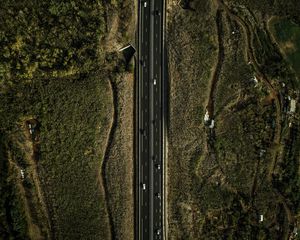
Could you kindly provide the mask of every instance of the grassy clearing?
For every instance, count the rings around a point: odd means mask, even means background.
[[[300,69],[299,65],[300,59],[300,26],[287,19],[273,18],[269,21],[269,26],[271,31],[274,36],[275,39],[278,43],[281,50],[284,54],[286,58],[293,68],[299,77],[300,77]]]

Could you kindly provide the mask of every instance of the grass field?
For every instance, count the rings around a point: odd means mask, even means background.
[[[298,25],[287,19],[275,18],[274,18],[268,22],[273,35],[281,50],[285,56],[288,61],[291,65],[299,77],[300,77],[300,64],[299,66],[300,58],[300,25]]]

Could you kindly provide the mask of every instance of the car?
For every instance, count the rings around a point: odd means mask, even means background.
[[[140,129],[140,134],[144,136],[146,136],[146,132],[145,129]]]
[[[154,15],[159,16],[161,15],[159,10],[155,10],[154,13]]]
[[[161,168],[160,164],[156,164],[156,167],[159,171]]]
[[[159,199],[161,198],[161,194],[159,192],[154,195]]]
[[[160,235],[161,233],[161,229],[157,229],[156,231],[156,235]]]
[[[144,67],[146,66],[146,64],[144,60],[140,60],[140,64]]]
[[[144,2],[144,7],[147,7],[147,1]]]
[[[144,182],[142,185],[143,190],[146,190],[146,184]]]
[[[154,78],[153,83],[155,86],[157,82],[155,78]]]

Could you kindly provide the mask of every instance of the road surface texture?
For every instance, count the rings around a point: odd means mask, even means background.
[[[137,105],[137,156],[138,160],[137,177],[138,188],[137,195],[137,239],[147,240],[150,239],[163,239],[163,166],[164,143],[163,139],[164,135],[163,109],[164,111],[163,100],[164,81],[163,74],[163,51],[164,7],[164,0],[139,0],[138,21],[138,62]]]

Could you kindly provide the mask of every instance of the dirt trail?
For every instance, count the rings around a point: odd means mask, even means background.
[[[110,90],[112,94],[112,101],[113,105],[112,110],[112,116],[109,128],[110,129],[108,135],[104,153],[102,161],[101,171],[102,183],[104,191],[104,197],[106,205],[109,220],[111,239],[115,239],[116,234],[113,220],[112,211],[111,207],[109,203],[109,198],[108,196],[109,192],[107,178],[107,165],[113,140],[117,125],[117,119],[118,115],[117,110],[117,93],[114,84],[110,78],[109,83]]]
[[[103,155],[101,169],[99,173],[99,182],[101,183],[103,190],[104,199],[108,216],[110,231],[110,238],[115,239],[116,234],[113,220],[112,211],[111,207],[109,203],[109,191],[108,182],[107,175],[108,177],[107,168],[108,162],[111,148],[116,130],[117,124],[117,93],[114,84],[113,80],[108,72],[112,72],[111,65],[107,61],[107,65],[105,69],[107,72],[109,87],[111,97],[112,107],[111,112],[112,110],[112,116],[110,120],[109,129],[104,149],[104,153]],[[102,45],[103,43],[105,52],[113,54],[120,46],[117,39],[117,31],[119,27],[119,18],[114,12],[112,16],[108,16],[107,12],[112,11],[110,4],[105,4],[106,11],[105,12],[106,29],[107,35],[103,42],[101,40],[100,45]]]
[[[12,157],[9,158],[10,165],[14,167],[18,174],[17,184],[24,202],[24,206],[26,211],[27,222],[30,228],[28,228],[31,239],[54,239],[53,229],[52,228],[53,224],[49,216],[49,211],[42,187],[40,177],[38,172],[37,159],[39,155],[39,147],[38,134],[36,136],[34,140],[29,133],[25,121],[20,128],[21,136],[13,136],[14,140],[18,147],[23,152],[25,157],[24,159],[28,165],[26,169],[22,169]],[[23,184],[21,180],[22,170],[26,178],[33,182],[34,187],[34,191],[24,188]],[[21,138],[24,140],[21,142],[16,139]]]
[[[30,206],[29,200],[26,195],[26,191],[24,188],[21,180],[19,174],[17,174],[16,185],[18,189],[21,198],[23,202],[24,209],[27,225],[28,223],[28,233],[29,237],[33,240],[38,239],[43,239],[40,226],[36,226],[38,225],[34,224],[34,218],[32,212],[33,212]],[[16,172],[20,173],[21,169],[13,160],[11,155],[10,153],[8,154],[9,170],[11,172]]]
[[[37,193],[37,197],[42,207],[43,214],[44,214],[48,222],[47,223],[48,227],[47,225],[48,235],[49,239],[53,239],[52,232],[51,234],[52,224],[49,216],[49,212],[46,201],[45,200],[44,195],[41,184],[40,176],[38,172],[38,167],[36,163],[36,158],[39,153],[35,151],[37,150],[34,149],[39,149],[34,145],[36,144],[32,143],[33,155],[32,157],[28,157],[29,162],[32,166],[33,170],[32,172],[33,178],[35,185]]]
[[[209,114],[210,118],[214,118],[214,110],[215,94],[217,85],[220,75],[225,55],[224,56],[223,36],[222,12],[219,8],[216,13],[216,20],[218,39],[218,56],[217,63],[212,76],[210,90],[207,106],[207,110]]]
[[[214,120],[214,110],[216,89],[222,68],[223,63],[225,55],[224,51],[223,38],[223,31],[222,10],[218,7],[216,14],[216,19],[215,17],[217,30],[218,40],[218,53],[217,62],[214,70],[212,76],[211,80],[209,96],[207,101],[207,105],[206,109],[209,115],[209,120]],[[206,131],[206,150],[213,161],[215,161],[222,174],[225,176],[224,170],[223,169],[218,160],[216,152],[214,143],[216,138],[215,133],[214,127],[212,128],[208,128],[207,126]]]
[[[105,60],[104,66],[105,76],[108,76],[109,90],[112,97],[111,101],[112,103],[112,109],[111,111],[112,115],[110,120],[109,129],[104,149],[104,153],[102,161],[101,170],[99,173],[99,177],[104,191],[104,199],[106,206],[110,228],[110,239],[117,239],[119,231],[118,222],[115,215],[114,209],[112,205],[115,197],[112,192],[110,183],[115,180],[110,178],[111,172],[109,161],[110,161],[113,154],[113,146],[115,143],[117,132],[120,127],[120,120],[121,110],[117,110],[120,105],[120,96],[117,79],[120,75],[116,71],[117,66],[124,65],[122,58],[118,53],[118,49],[127,44],[128,39],[126,38],[134,37],[136,15],[132,15],[125,20],[133,24],[126,25],[122,19],[122,15],[115,5],[108,2],[104,4],[106,9],[105,13],[106,31],[106,37],[100,43],[109,60]],[[133,11],[138,7],[135,3],[133,9],[129,3],[127,6],[125,0],[122,10],[125,15],[129,11]],[[123,176],[117,176],[122,179]]]

